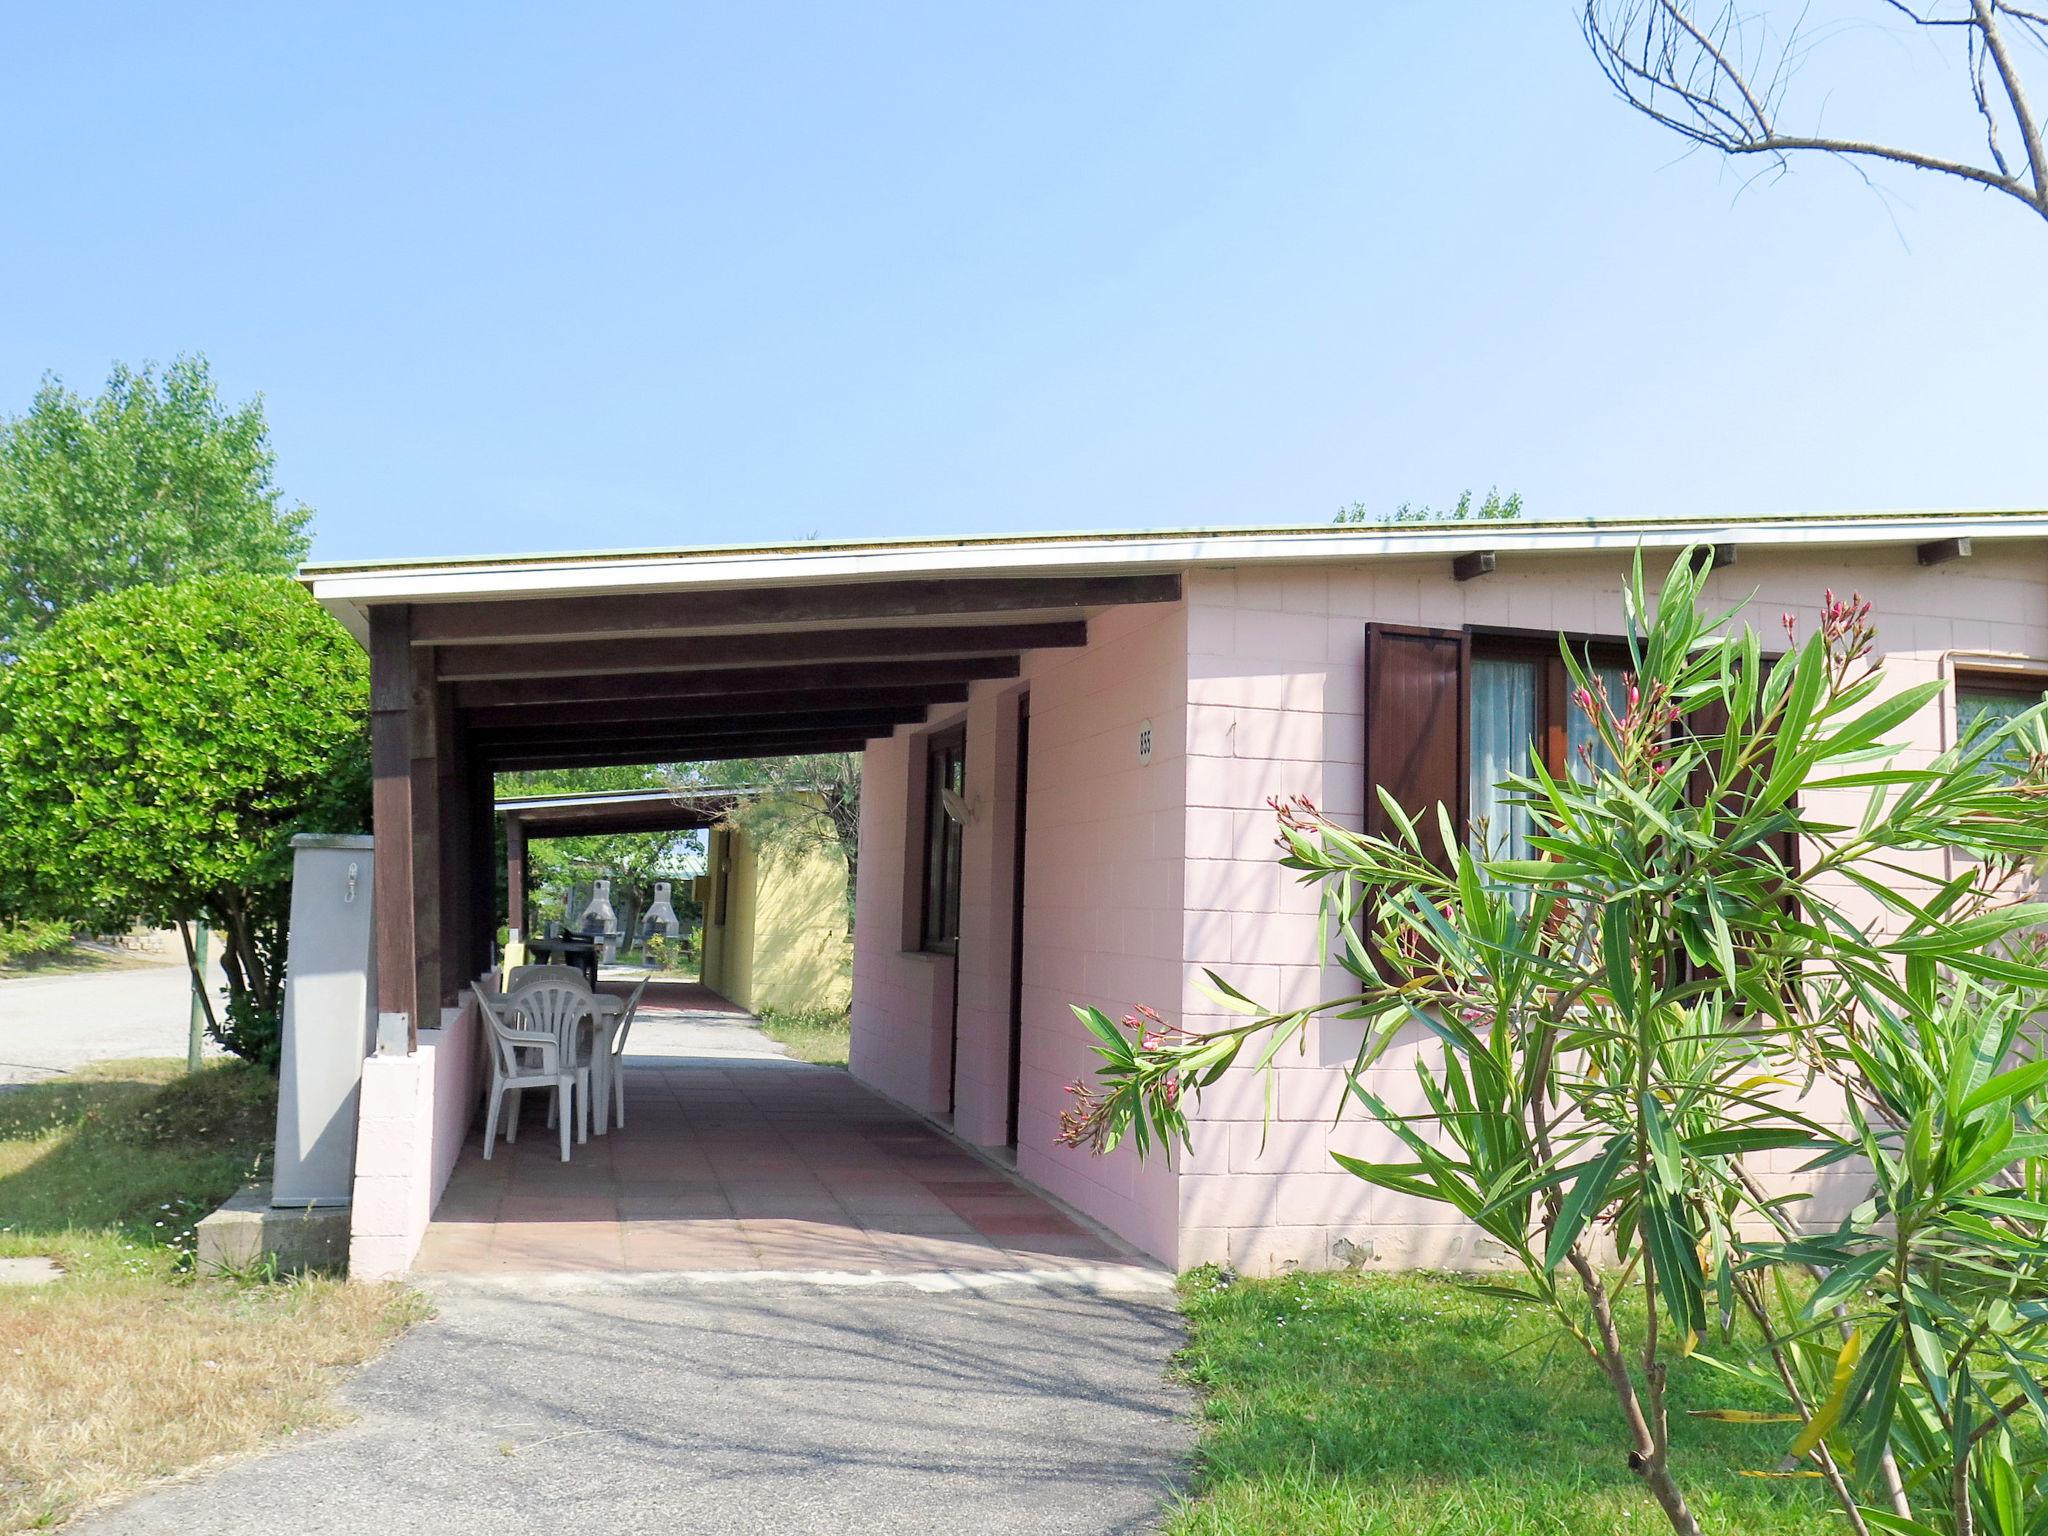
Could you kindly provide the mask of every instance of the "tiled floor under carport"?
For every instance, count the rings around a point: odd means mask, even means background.
[[[893,1275],[939,1271],[1032,1271],[1151,1266],[1065,1214],[1027,1187],[838,1071],[789,1060],[761,1034],[752,1018],[701,994],[677,1000],[693,1006],[642,1009],[629,1044],[626,1127],[575,1146],[571,1162],[560,1162],[557,1138],[541,1130],[539,1102],[529,1102],[520,1140],[483,1159],[479,1131],[452,1178],[415,1264],[418,1273],[434,1275],[775,1272]]]

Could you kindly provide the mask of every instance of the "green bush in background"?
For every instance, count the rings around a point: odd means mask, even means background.
[[[207,923],[218,933],[228,985],[224,1011],[207,998],[210,1033],[232,1053],[274,1066],[278,1049],[293,833],[361,831],[368,826],[367,662],[354,641],[292,581],[238,574],[106,594],[71,609],[0,678],[0,887],[20,917],[117,930],[137,921],[155,925]]]

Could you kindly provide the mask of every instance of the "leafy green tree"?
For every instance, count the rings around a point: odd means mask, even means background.
[[[88,402],[46,376],[26,414],[0,422],[0,546],[7,554],[0,576],[0,664],[13,657],[68,608],[103,592],[215,573],[289,574],[308,549],[309,508],[285,501],[273,481],[274,455],[260,397],[232,410],[221,401],[203,357],[179,357],[166,370],[115,368],[102,395]]]
[[[858,864],[861,755],[854,753],[831,753],[693,764],[678,771],[675,782],[748,791],[726,819],[766,853],[823,853],[836,855],[845,862],[849,933],[851,929]]]
[[[1519,492],[1511,492],[1504,498],[1494,488],[1475,506],[1473,492],[1468,489],[1450,507],[1441,509],[1424,504],[1401,503],[1392,514],[1375,514],[1362,502],[1354,502],[1339,511],[1334,521],[1340,524],[1389,524],[1516,520],[1523,515],[1523,501]]]
[[[221,936],[228,991],[224,1015],[206,998],[211,1034],[234,1053],[275,1065],[282,1000],[292,833],[362,831],[368,825],[367,662],[355,642],[294,583],[278,578],[233,574],[137,588],[87,600],[66,614],[0,678],[0,881],[12,889],[27,915],[180,925],[203,919]]]
[[[1829,597],[1819,630],[1769,667],[1752,629],[1698,613],[1706,565],[1687,553],[1652,603],[1638,569],[1629,597],[1632,676],[1619,700],[1560,642],[1601,747],[1560,779],[1536,762],[1506,785],[1533,822],[1533,858],[1498,858],[1431,812],[1451,859],[1440,866],[1410,812],[1382,794],[1393,832],[1363,836],[1297,802],[1282,813],[1286,866],[1323,888],[1326,932],[1356,989],[1303,1010],[1268,1011],[1212,974],[1215,992],[1244,1022],[1188,1032],[1144,1011],[1118,1024],[1078,1007],[1103,1059],[1097,1085],[1077,1084],[1062,1139],[1104,1150],[1128,1133],[1142,1153],[1193,1135],[1185,1101],[1245,1057],[1263,1069],[1319,1015],[1366,1022],[1343,1095],[1404,1149],[1394,1160],[1335,1159],[1367,1184],[1452,1209],[1492,1238],[1523,1278],[1485,1291],[1546,1313],[1611,1385],[1630,1464],[1676,1532],[1701,1531],[1668,1435],[1670,1373],[1696,1358],[1782,1394],[1788,1446],[1774,1474],[1818,1479],[1857,1536],[2037,1536],[2048,1524],[2048,1065],[2038,1024],[2048,1003],[2037,864],[2048,844],[2048,706],[1978,723],[1931,763],[1902,762],[1886,739],[1942,692],[1939,681],[1884,692],[1867,604]],[[1870,1196],[1833,1226],[1801,1226],[1796,1199],[1767,1189],[1752,1160],[1798,1149],[1811,1169],[1857,1161],[1870,1171]],[[1405,1115],[1379,1094],[1374,1069],[1397,1043],[1413,1045],[1427,1112]],[[1819,791],[1868,797],[1860,814],[1828,815]],[[1927,853],[1957,850],[1952,876],[1925,876]]]

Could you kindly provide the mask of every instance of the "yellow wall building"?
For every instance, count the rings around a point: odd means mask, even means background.
[[[702,980],[712,990],[751,1012],[847,1008],[851,993],[852,952],[849,935],[846,865],[837,849],[761,852],[739,829],[722,827],[710,831],[706,872],[695,888],[703,909]]]

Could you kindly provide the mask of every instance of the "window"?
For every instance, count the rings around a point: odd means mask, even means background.
[[[1554,643],[1476,636],[1471,642],[1466,790],[1473,845],[1499,857],[1530,858],[1530,815],[1501,784],[1510,777],[1527,774],[1535,758],[1556,778],[1612,766],[1612,758],[1589,716],[1570,699],[1575,685]],[[1617,714],[1626,711],[1627,668],[1619,652],[1606,647],[1579,654],[1595,688]]]
[[[1365,722],[1366,832],[1383,836],[1395,834],[1395,823],[1380,801],[1382,790],[1413,817],[1426,855],[1443,860],[1431,808],[1441,801],[1455,824],[1482,827],[1487,848],[1504,856],[1526,855],[1530,830],[1527,812],[1496,788],[1505,776],[1526,772],[1533,756],[1555,776],[1583,772],[1606,757],[1591,723],[1570,699],[1571,682],[1554,637],[1481,634],[1375,623],[1367,625]],[[1619,643],[1574,641],[1575,652],[1612,709],[1626,710],[1627,653]],[[1781,831],[1779,855],[1790,868],[1798,864],[1797,838]],[[1708,786],[1695,779],[1696,804]]]
[[[959,937],[963,828],[947,803],[946,790],[953,793],[956,808],[965,790],[965,728],[957,728],[928,737],[925,821],[924,885],[919,946],[928,951],[955,953]]]
[[[2048,680],[2039,674],[1987,670],[1959,671],[1956,682],[1957,742],[1961,741],[1979,721],[2005,722],[2042,701]],[[2009,747],[2005,755],[2009,769],[2016,778],[2027,767],[2023,756]]]

